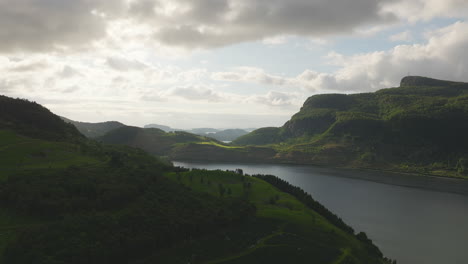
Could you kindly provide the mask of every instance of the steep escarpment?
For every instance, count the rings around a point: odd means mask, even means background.
[[[463,83],[437,80],[423,77],[404,77],[400,87],[380,90],[374,93],[352,94],[328,94],[311,96],[299,111],[283,127],[260,129],[236,140],[232,143],[239,146],[251,145],[255,146],[266,145],[278,151],[274,159],[281,162],[304,163],[339,166],[365,167],[457,176],[464,175],[468,150],[468,83]]]

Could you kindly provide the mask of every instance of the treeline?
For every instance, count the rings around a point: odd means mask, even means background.
[[[321,204],[317,201],[312,198],[312,196],[300,188],[292,185],[286,181],[272,175],[254,175],[252,176],[263,180],[271,184],[280,190],[284,192],[288,193],[292,195],[307,206],[324,217],[331,223],[342,230],[352,235],[355,235],[354,229],[348,225],[340,218],[334,214]],[[379,249],[373,243],[367,236],[364,232],[361,232],[355,236],[360,241],[364,242],[369,251],[380,257],[383,257],[383,255]]]
[[[272,175],[254,175],[252,176],[261,179],[271,184],[280,190],[284,192],[288,193],[292,195],[307,206],[324,217],[331,223],[342,230],[352,235],[355,235],[354,229],[348,225],[340,218],[334,214],[321,204],[317,201],[312,198],[312,196],[300,188],[292,185],[286,181]],[[364,232],[361,232],[355,236],[356,238],[364,243],[369,251],[378,256],[383,258],[383,255],[379,249],[373,243],[367,236]]]

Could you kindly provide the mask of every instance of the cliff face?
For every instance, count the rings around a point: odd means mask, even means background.
[[[421,86],[447,86],[457,84],[464,84],[462,83],[461,83],[450,81],[441,80],[424,77],[418,76],[406,76],[401,80],[400,87]]]
[[[414,76],[402,78],[401,87],[385,89],[372,93],[354,94],[350,95],[340,94],[315,95],[307,99],[300,111],[280,128],[259,129],[233,142],[238,145],[268,145],[278,151],[275,159],[288,162],[339,165],[343,166],[388,167],[408,168],[415,167],[430,171],[439,169],[457,171],[461,160],[465,160],[468,155],[468,96],[468,84]]]

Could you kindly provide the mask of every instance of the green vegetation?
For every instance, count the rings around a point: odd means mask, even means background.
[[[80,122],[71,120],[64,117],[60,117],[68,123],[73,124],[78,130],[81,133],[85,136],[89,138],[96,138],[102,136],[111,131],[118,128],[125,126],[125,125],[119,122],[113,121],[104,122],[98,123],[94,123]]]
[[[269,127],[267,128],[262,128],[254,131],[250,133],[235,140],[235,144],[244,145],[248,145],[250,141],[251,142],[256,142],[259,143],[255,145],[265,145],[279,142],[283,139],[280,135],[280,128]]]
[[[236,140],[231,144],[245,147],[245,152],[262,147],[269,150],[270,156],[246,155],[244,162],[254,161],[311,164],[320,165],[385,170],[464,178],[468,178],[465,161],[468,156],[468,95],[468,84],[437,80],[416,76],[403,78],[401,87],[385,89],[372,93],[346,95],[342,94],[332,94],[316,95],[307,99],[300,111],[280,128],[261,128]],[[172,154],[174,158],[191,159],[187,153],[197,153],[192,145],[186,153],[182,148]],[[226,161],[225,157],[230,157],[224,148],[217,150],[224,155],[218,155],[218,161]],[[200,148],[198,153],[205,153],[205,149]],[[210,149],[210,153],[216,153],[216,149]]]
[[[217,144],[221,146],[222,143],[210,138],[205,137],[192,134],[187,132],[177,131],[167,133],[162,130],[155,128],[148,128],[144,129],[136,127],[125,126],[113,130],[102,136],[97,138],[98,141],[108,144],[125,145],[140,148],[152,154],[159,156],[167,156],[173,148],[180,144],[195,143],[201,143],[203,142]]]
[[[10,130],[0,130],[0,168],[3,168],[0,172],[0,179],[11,173],[28,169],[42,169],[65,168],[72,166],[87,166],[102,163],[101,158],[95,155],[89,155],[82,153],[81,148],[84,152],[87,147],[85,144],[79,144],[67,142],[55,142],[38,139],[34,139],[19,135]]]
[[[216,147],[231,149],[241,148],[243,147],[234,146],[226,144],[222,144],[214,141],[209,141],[211,142],[201,142],[197,144],[209,145],[218,146]]]
[[[339,219],[328,211],[326,218],[306,205],[293,195],[281,191],[265,181],[262,175],[252,177],[247,175],[243,175],[241,171],[233,172],[198,170],[194,169],[190,171],[174,172],[168,174],[168,178],[199,193],[211,194],[213,197],[248,200],[255,205],[257,217],[244,223],[241,232],[230,229],[224,230],[220,236],[224,238],[220,240],[216,246],[220,251],[211,251],[212,242],[204,241],[186,246],[183,250],[176,252],[181,256],[189,257],[193,252],[197,252],[197,260],[201,263],[282,263],[288,261],[300,263],[383,263],[380,251],[367,240],[367,244],[360,241],[358,236],[354,236],[352,229],[346,226],[346,231],[340,227],[331,224],[327,216],[333,215],[334,219]],[[174,250],[157,255],[164,258],[174,253]],[[324,209],[324,207],[315,202],[316,205]]]
[[[209,137],[221,141],[232,141],[238,138],[247,134],[248,134],[248,132],[242,129],[225,129],[227,130],[218,131],[214,133],[205,135]]]
[[[73,127],[37,104],[27,101],[1,97],[0,134],[0,264],[50,264],[113,263],[117,264],[182,263],[283,263],[290,260],[296,263],[385,263],[380,253],[369,247],[369,243],[331,220],[329,213],[309,207],[300,199],[279,190],[261,179],[242,175],[242,171],[228,172],[189,171],[175,167],[139,149],[126,146],[107,145],[85,138]],[[106,134],[106,140],[121,144],[142,144],[148,140],[155,140],[147,144],[154,152],[191,145],[234,151],[245,157],[250,152],[249,148],[229,146],[184,132],[166,133],[157,129],[141,129],[129,127],[121,127]],[[29,119],[29,113],[39,119]]]

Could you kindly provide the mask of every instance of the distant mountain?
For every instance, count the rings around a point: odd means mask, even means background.
[[[274,154],[264,160],[267,161],[378,169],[461,177],[468,171],[468,83],[445,81],[415,76],[410,76],[402,79],[400,87],[380,90],[374,93],[352,94],[325,94],[313,96],[307,99],[300,111],[280,128],[261,128],[235,140],[233,144],[239,146],[262,146],[274,150]],[[193,145],[189,151],[194,152]],[[198,155],[200,160],[204,155]]]
[[[141,128],[128,126],[124,126],[113,130],[102,136],[96,138],[98,141],[109,144],[126,145],[140,148],[154,155],[163,156],[169,155],[171,151],[177,144],[211,142],[215,140],[183,131],[176,131],[167,133],[160,129],[154,128]]]
[[[246,134],[251,131],[242,129],[225,129],[205,128],[181,129],[176,129],[168,126],[156,124],[150,124],[143,127],[146,128],[155,128],[160,129],[166,132],[183,131],[197,135],[210,137],[220,141],[232,141]]]
[[[238,138],[247,134],[248,134],[248,132],[244,130],[240,129],[228,129],[220,131],[210,134],[206,135],[212,138],[216,139],[220,141],[232,141]]]
[[[274,127],[267,127],[265,128],[261,128],[253,131],[247,134],[236,139],[235,139],[233,143],[239,145],[265,145],[279,142],[283,139],[282,138],[279,134],[280,128]]]
[[[178,129],[175,129],[168,126],[156,124],[147,124],[149,125],[145,125],[144,128],[155,128],[165,131],[165,132],[178,131]]]
[[[84,135],[89,138],[96,138],[105,134],[112,130],[125,126],[125,125],[119,122],[115,121],[102,122],[98,123],[93,123],[74,121],[64,117],[60,117],[68,123],[72,124]]]
[[[201,135],[205,135],[215,133],[220,131],[219,129],[211,128],[195,128],[188,130],[184,130],[190,133]]]

